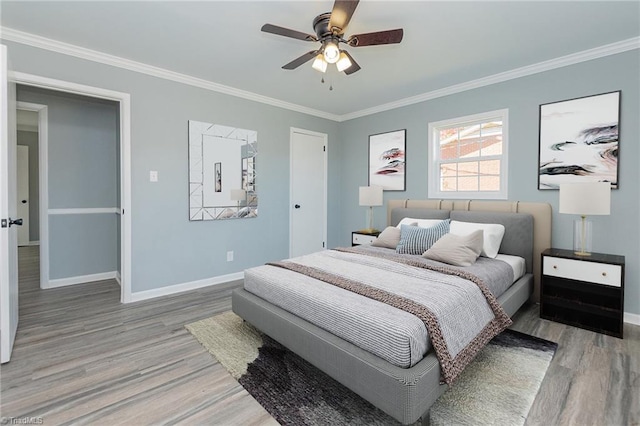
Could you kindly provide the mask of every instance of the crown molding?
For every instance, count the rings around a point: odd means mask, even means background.
[[[612,55],[640,48],[640,36],[610,44],[575,53],[530,65],[459,84],[428,92],[422,94],[351,113],[340,115],[340,121],[345,121],[386,111],[458,93],[531,75]]]
[[[342,122],[430,100],[511,80],[632,50],[640,49],[640,37],[636,37],[560,57],[447,87],[350,113],[339,115],[295,104],[172,71],[89,49],[5,27],[0,27],[0,38],[6,40],[124,69],[245,99],[305,114],[338,122]]]
[[[285,109],[334,121],[340,121],[340,116],[335,114],[299,105],[213,82],[203,79],[172,71],[97,51],[6,27],[0,25],[0,38],[6,40],[87,60],[128,70],[192,86]]]

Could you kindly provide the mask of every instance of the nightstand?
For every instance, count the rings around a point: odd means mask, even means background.
[[[540,308],[540,314],[542,318],[622,338],[623,334],[624,290],[624,274],[625,260],[624,256],[594,253],[589,256],[577,256],[572,250],[552,249],[542,251],[542,270]]]
[[[380,232],[366,233],[359,231],[353,231],[352,234],[352,246],[355,246],[365,244],[369,244],[373,242],[380,234]]]

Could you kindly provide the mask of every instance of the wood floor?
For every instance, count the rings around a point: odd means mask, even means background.
[[[200,345],[184,328],[186,324],[230,309],[230,292],[241,283],[231,283],[143,302],[124,305],[119,302],[120,288],[114,280],[40,291],[38,283],[38,247],[20,247],[20,320],[12,360],[0,368],[1,379],[0,414],[7,418],[41,417],[44,425],[73,424],[198,424],[239,425],[278,424]],[[516,315],[514,329],[558,342],[560,346],[527,419],[526,425],[640,425],[640,327],[625,324],[625,340],[618,339],[539,319],[537,305],[527,305]]]

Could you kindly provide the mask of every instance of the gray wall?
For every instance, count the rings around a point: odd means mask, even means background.
[[[29,201],[29,241],[39,241],[39,156],[38,133],[30,131],[17,131],[17,145],[24,145],[29,147]]]
[[[626,255],[625,311],[640,315],[640,199],[638,190],[640,149],[640,119],[639,94],[640,56],[636,50],[428,101],[418,104],[341,123],[341,138],[344,142],[341,151],[343,188],[339,195],[342,207],[341,244],[348,244],[351,231],[361,228],[365,217],[365,209],[358,206],[358,186],[367,185],[367,153],[368,135],[399,129],[407,129],[407,192],[385,192],[385,199],[398,198],[427,199],[427,134],[429,122],[504,108],[509,108],[509,199],[550,203],[553,207],[553,247],[572,249],[572,222],[576,217],[557,213],[558,191],[537,191],[538,133],[539,104],[618,90],[622,90],[620,145],[620,189],[612,191],[611,216],[594,216],[594,251]],[[381,229],[385,226],[386,215],[383,206],[375,210],[376,226]]]
[[[48,105],[48,209],[91,208],[113,208],[117,206],[118,163],[116,159],[118,138],[117,125],[118,107],[116,103],[92,99],[74,95],[18,85],[17,96],[19,101]],[[118,254],[116,214],[101,214],[49,215],[49,229],[50,279],[56,279],[116,271]]]
[[[129,93],[131,95],[132,211],[128,213],[132,221],[132,292],[138,292],[243,271],[245,268],[288,257],[289,237],[289,133],[291,126],[328,134],[329,176],[329,220],[328,244],[334,247],[341,238],[339,197],[332,195],[339,191],[341,162],[338,136],[338,123],[149,76],[19,44],[3,41],[7,45],[13,70]],[[258,131],[259,159],[260,213],[258,219],[194,222],[188,221],[188,120],[197,120]],[[149,182],[149,170],[159,171],[159,182]],[[235,251],[234,262],[226,262],[227,250]]]

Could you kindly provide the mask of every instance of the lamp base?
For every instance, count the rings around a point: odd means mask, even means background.
[[[381,232],[377,229],[373,228],[366,228],[358,231],[358,233],[363,234],[377,234]]]
[[[579,256],[590,256],[590,252],[592,251],[592,222],[587,220],[585,216],[583,216],[579,219],[574,221],[574,246],[573,244],[574,253]]]

